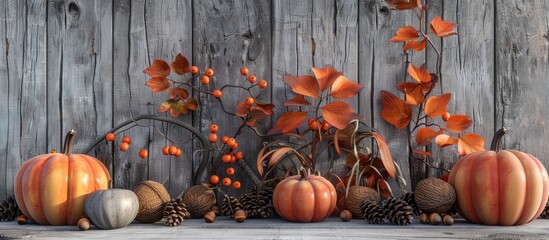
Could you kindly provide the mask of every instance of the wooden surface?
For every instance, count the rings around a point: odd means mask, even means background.
[[[293,223],[280,219],[247,220],[242,223],[238,223],[225,217],[218,217],[216,222],[209,224],[200,219],[187,219],[178,227],[167,227],[163,223],[147,224],[134,223],[124,228],[112,230],[100,230],[92,229],[83,232],[78,230],[76,226],[43,226],[30,224],[22,226],[14,222],[0,222],[0,238],[15,239],[21,238],[28,239],[154,239],[164,238],[169,239],[177,238],[194,239],[545,239],[549,238],[549,232],[546,225],[548,220],[539,219],[526,225],[515,227],[506,227],[475,225],[459,220],[452,226],[437,226],[420,224],[416,219],[412,225],[404,226],[397,226],[388,224],[380,225],[371,225],[362,220],[355,220],[345,223],[337,218],[329,218],[322,222],[316,223]]]
[[[394,158],[403,169],[407,180],[412,183],[427,176],[438,176],[440,171],[429,171],[421,164],[409,162],[405,131],[399,131],[381,119],[380,90],[398,93],[394,85],[404,80],[404,56],[401,52],[401,45],[387,42],[400,26],[418,23],[409,12],[390,11],[385,2],[377,0],[309,0],[305,1],[269,0],[256,1],[144,0],[2,0],[0,7],[0,137],[0,198],[13,194],[13,179],[22,162],[31,157],[55,149],[60,150],[65,132],[74,127],[78,132],[75,151],[82,151],[114,125],[139,114],[155,114],[166,93],[154,94],[144,84],[149,78],[142,72],[156,57],[171,61],[180,51],[202,69],[212,67],[216,69],[215,83],[203,89],[244,81],[238,70],[244,65],[260,79],[266,79],[269,85],[260,98],[276,103],[275,117],[260,128],[266,131],[283,111],[281,104],[292,93],[282,82],[281,76],[285,73],[300,75],[311,74],[310,67],[334,66],[352,80],[365,86],[357,98],[350,101],[365,118],[366,122],[380,130],[388,141]],[[497,128],[506,127],[511,131],[504,141],[506,147],[517,148],[537,156],[549,167],[549,150],[543,144],[549,140],[546,130],[548,114],[549,41],[548,0],[512,1],[491,0],[433,1],[427,21],[439,14],[446,20],[457,22],[459,35],[434,43],[445,51],[442,66],[443,90],[454,93],[448,109],[453,114],[466,113],[476,122],[471,131],[482,134],[488,140]],[[122,131],[114,146],[103,142],[90,153],[101,159],[111,171],[115,186],[130,189],[147,179],[165,182],[170,194],[176,196],[188,187],[199,162],[190,156],[200,147],[188,132],[167,124],[144,122],[144,126]],[[181,119],[192,124],[207,134],[209,123],[220,124],[220,135],[232,135],[240,119],[220,114],[218,102],[204,96],[201,100],[205,108]],[[264,141],[247,128],[238,139],[249,164],[255,167],[255,154]],[[450,168],[457,158],[452,148],[431,158],[433,165]],[[184,150],[184,158],[169,158],[160,153],[161,147],[170,143],[162,134]],[[425,62],[430,66],[434,65],[431,52],[410,55],[410,60],[418,66]],[[232,112],[237,101],[243,99],[242,93],[231,90],[222,97]],[[133,141],[129,151],[122,153],[117,149],[123,135],[130,135]],[[149,148],[150,155],[146,160],[136,157],[140,148]],[[241,192],[253,187],[244,175],[239,173],[238,178],[244,183]],[[331,167],[332,162],[322,162],[321,167],[325,170]]]

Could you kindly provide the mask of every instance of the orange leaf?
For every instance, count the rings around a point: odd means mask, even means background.
[[[398,29],[395,36],[389,40],[391,41],[389,42],[401,42],[413,40],[417,39],[419,36],[418,31],[412,26],[405,26]]]
[[[340,101],[334,101],[322,107],[322,114],[325,120],[330,124],[338,129],[344,129],[348,124],[351,120],[358,119],[362,119],[362,116],[354,112],[354,109],[348,104],[344,102]]]
[[[453,132],[458,133],[460,133],[471,126],[473,123],[473,121],[469,119],[470,118],[466,115],[453,115],[447,120],[446,125],[446,129]]]
[[[439,16],[436,16],[431,22],[430,27],[432,32],[434,33],[439,37],[444,37],[453,35],[457,34],[456,29],[456,24],[452,22],[447,21],[443,21]]]
[[[418,146],[425,146],[429,145],[432,139],[433,138],[441,134],[442,133],[442,129],[441,129],[438,131],[436,131],[428,127],[424,127],[419,129],[416,135],[416,142]]]
[[[330,95],[336,98],[351,98],[355,96],[363,87],[363,86],[357,83],[349,81],[345,76],[341,75],[341,76],[337,78],[335,82],[333,83]]]
[[[291,111],[285,113],[278,119],[276,124],[269,132],[269,134],[280,133],[288,133],[294,130],[300,126],[305,121],[307,117],[307,113],[305,112],[295,111]]]
[[[187,59],[180,53],[176,56],[175,61],[171,63],[171,67],[176,74],[181,75],[186,74],[184,73],[190,72],[189,63]]]
[[[171,109],[171,107],[174,102],[176,103],[176,101],[171,99],[166,101],[165,101],[162,103],[161,104],[158,111],[161,112],[165,112]]]
[[[416,106],[421,104],[425,101],[425,97],[423,92],[423,88],[421,86],[417,86],[414,90],[406,94],[406,104],[415,105],[417,105]]]
[[[390,186],[388,182],[387,181],[383,179],[379,179],[377,183],[377,188],[380,195],[387,199],[392,198],[394,197]]]
[[[149,67],[143,71],[144,73],[148,74],[151,78],[160,77],[165,77],[169,76],[170,72],[170,66],[165,61],[161,60],[155,59],[152,66]]]
[[[424,114],[432,118],[439,116],[447,112],[446,104],[447,105],[451,98],[451,93],[447,93],[439,96],[433,96],[428,99],[425,105]]]
[[[396,178],[396,172],[394,164],[394,161],[392,157],[388,146],[385,140],[382,135],[377,132],[373,131],[372,135],[376,141],[379,151],[380,156],[382,160],[384,166],[386,170],[391,177]]]
[[[390,5],[392,9],[399,10],[406,10],[413,9],[417,7],[417,2],[414,0],[386,0],[386,2]]]
[[[312,71],[317,80],[319,87],[322,92],[329,88],[335,81],[338,77],[342,75],[342,73],[337,71],[335,68],[331,67],[328,67],[324,68],[311,68]]]
[[[294,98],[287,100],[282,104],[287,107],[290,106],[310,106],[311,104],[311,103],[307,101],[303,95],[297,94]]]
[[[273,108],[274,110],[275,105],[273,104],[258,104],[255,106],[255,110],[258,110],[264,113],[265,114],[270,116],[274,115]]]
[[[430,152],[422,151],[418,150],[414,150],[414,154],[415,153],[425,156],[432,157],[432,153]]]
[[[183,101],[183,106],[193,111],[197,110],[198,109],[198,105],[197,101],[194,97],[190,97]]]
[[[171,99],[175,99],[179,98],[184,99],[188,98],[189,95],[187,90],[183,88],[171,88],[169,91],[169,95]]]
[[[417,51],[421,51],[425,49],[427,41],[425,40],[427,39],[422,39],[424,40],[416,41],[410,41],[406,42],[403,48],[403,52],[404,50],[405,52],[411,49]]]
[[[457,144],[459,139],[455,138],[453,138],[450,136],[446,134],[440,134],[435,138],[435,142],[437,145],[438,146],[442,148],[456,144]]]
[[[407,105],[404,101],[391,93],[386,91],[381,91],[382,100],[381,100],[383,108],[381,112],[381,115],[383,119],[396,127],[396,128],[401,129],[405,128],[409,124],[411,120],[412,110],[411,105]]]
[[[397,89],[401,92],[405,94],[411,92],[416,89],[416,88],[419,84],[418,83],[410,82],[402,82],[397,85]]]
[[[170,84],[169,80],[165,77],[152,77],[151,79],[147,81],[145,85],[151,88],[151,89],[153,93],[165,91],[169,89],[170,85]]]
[[[299,77],[287,74],[283,76],[283,79],[287,85],[289,85],[293,92],[314,98],[318,98],[319,96],[319,88],[318,84],[312,76],[308,75],[303,76]]]
[[[425,66],[426,65],[423,65],[419,68],[417,68],[414,64],[410,64],[409,69],[408,67],[408,72],[412,78],[416,80],[419,83],[430,83],[431,81],[431,76],[429,72],[427,70]]]
[[[236,115],[239,117],[246,117],[248,113],[248,107],[246,106],[244,101],[241,101],[237,102],[235,114]]]
[[[460,156],[462,156],[478,151],[484,151],[485,149],[484,147],[485,141],[483,137],[477,134],[471,133],[472,134],[467,134],[460,137],[459,139],[458,148],[458,152]]]

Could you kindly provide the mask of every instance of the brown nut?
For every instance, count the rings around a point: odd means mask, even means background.
[[[234,214],[234,219],[239,223],[241,223],[245,221],[246,219],[246,213],[242,210],[237,210]]]
[[[344,222],[348,222],[350,221],[352,217],[352,213],[348,210],[345,210],[341,211],[340,215],[340,219]]]
[[[431,213],[429,216],[429,220],[432,225],[438,225],[440,224],[442,220],[440,214],[436,213]]]
[[[216,216],[215,212],[211,211],[209,212],[207,212],[204,217],[205,221],[205,222],[210,223],[211,223],[215,222]]]
[[[79,230],[84,231],[88,230],[91,226],[91,224],[88,218],[82,217],[84,218],[79,219],[78,223],[77,221],[77,227],[78,225]]]
[[[430,223],[429,216],[428,217],[427,213],[422,213],[420,216],[420,223],[424,224],[428,224]]]
[[[17,222],[19,225],[23,225],[28,223],[28,218],[26,216],[22,215],[21,215],[17,217]]]
[[[453,217],[449,215],[445,215],[442,219],[442,223],[445,225],[449,226],[454,224],[454,219]]]

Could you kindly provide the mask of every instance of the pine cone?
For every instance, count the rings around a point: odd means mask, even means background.
[[[382,224],[384,221],[384,212],[382,206],[376,203],[369,201],[365,201],[361,206],[362,211],[363,213],[363,217],[371,224]]]
[[[16,219],[16,217],[22,214],[20,210],[14,197],[12,196],[11,196],[0,203],[0,222],[3,221],[12,221]]]
[[[231,218],[234,218],[234,213],[238,210],[243,210],[243,207],[237,198],[230,196],[232,197],[226,197],[223,199],[222,206],[221,210],[223,215],[228,216]]]
[[[549,217],[549,201],[548,201],[545,206],[545,207],[541,213],[540,216],[540,218],[548,219]]]
[[[418,216],[421,215],[422,211],[418,208],[416,203],[415,202],[415,193],[413,192],[408,192],[406,193],[399,198],[406,202],[407,202],[410,207],[412,207],[414,216]]]
[[[412,223],[413,215],[413,209],[409,206],[407,202],[397,198],[388,198],[383,205],[383,212],[387,220],[396,225],[407,225]]]
[[[245,212],[248,218],[267,218],[275,216],[275,210],[272,201],[273,188],[265,188],[260,190],[254,189],[242,195],[239,200],[242,205]]]
[[[188,215],[188,212],[186,208],[186,205],[181,197],[179,197],[171,200],[165,205],[163,215],[166,219],[166,225],[171,226],[176,226],[180,225],[183,221],[186,215]]]

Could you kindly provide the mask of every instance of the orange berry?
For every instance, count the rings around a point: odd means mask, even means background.
[[[266,88],[267,86],[267,82],[264,80],[260,80],[258,83],[258,87],[262,89]]]
[[[221,142],[225,144],[228,142],[229,138],[228,136],[224,136],[221,138]]]
[[[165,155],[169,155],[169,146],[166,146],[162,148],[162,153]]]
[[[318,124],[314,118],[310,118],[312,119],[309,119],[308,124],[309,128],[312,130],[317,130],[318,128]]]
[[[212,133],[216,133],[218,130],[219,129],[218,125],[214,124],[211,124],[209,128],[210,132]]]
[[[324,120],[321,124],[321,130],[324,131],[328,131],[330,128],[331,127],[329,123],[325,121]]]
[[[210,78],[207,76],[202,76],[201,81],[202,85],[208,85],[210,81]]]
[[[223,93],[219,90],[214,90],[212,93],[215,98],[219,98],[218,99],[222,97]]]
[[[130,144],[131,142],[131,137],[129,136],[124,136],[122,140],[123,143],[127,143]]]
[[[197,74],[198,74],[199,70],[197,66],[191,66],[190,71],[190,73],[194,75]]]
[[[234,154],[230,154],[231,160],[230,158],[230,163],[232,163],[236,162],[236,158]]]
[[[230,167],[226,169],[226,173],[229,175],[234,175],[235,171],[235,169],[231,167]]]
[[[149,157],[148,156],[148,152],[147,149],[141,149],[139,152],[139,157],[144,159],[145,158]]]
[[[209,136],[209,140],[212,144],[213,143],[217,142],[218,138],[217,134],[213,133],[212,132]]]
[[[224,179],[223,177],[222,184],[225,186],[230,186],[232,181],[231,180],[230,178],[226,177]]]
[[[126,142],[122,142],[119,146],[120,151],[123,151],[124,152],[128,150],[129,148],[129,143]]]
[[[238,143],[235,142],[232,146],[229,146],[230,148],[234,150],[238,148]]]
[[[213,184],[218,184],[219,182],[219,177],[216,175],[211,175],[210,179],[210,183]]]
[[[239,160],[243,158],[244,156],[243,152],[238,151],[240,152],[235,153],[235,156],[236,160]]]
[[[226,163],[230,163],[231,161],[231,155],[229,154],[224,154],[222,157],[222,162]]]
[[[230,147],[234,145],[235,143],[236,145],[236,139],[232,138],[229,138],[229,139],[226,144],[227,144],[228,147]]]
[[[240,71],[241,75],[245,75],[244,76],[248,75],[249,71],[248,68],[244,67],[241,67]]]
[[[177,148],[177,150],[175,154],[173,155],[176,157],[180,157],[182,154],[182,150],[179,148]]]
[[[255,100],[254,99],[253,97],[247,97],[245,101],[245,103],[247,106],[251,106],[253,105]]]
[[[175,155],[177,152],[177,147],[172,145],[172,146],[169,147],[169,151],[168,151],[170,155]]]
[[[442,116],[443,121],[446,121],[450,118],[451,114],[449,112],[445,112]]]
[[[241,187],[241,183],[239,181],[235,181],[232,185],[232,187],[236,190],[240,189]]]
[[[214,75],[214,70],[212,68],[208,68],[205,72],[205,75],[209,77],[215,76]]]
[[[257,79],[256,76],[252,75],[248,77],[248,81],[253,84],[254,83],[255,83]]]
[[[114,133],[110,132],[108,134],[107,132],[105,139],[107,142],[111,142],[115,140],[116,137]]]

